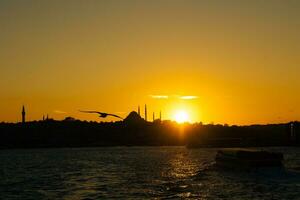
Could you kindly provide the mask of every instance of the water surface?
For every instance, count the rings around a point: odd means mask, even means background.
[[[126,198],[133,199],[168,199],[179,198],[204,199],[300,199],[300,148],[266,148],[269,150],[283,152],[285,156],[285,169],[279,169],[273,168],[249,171],[232,171],[217,169],[214,165],[214,157],[217,150],[212,148],[188,149],[184,147],[109,147],[105,148],[73,148],[60,149],[0,150],[0,157],[1,162],[0,171],[0,199],[73,199],[122,199]]]

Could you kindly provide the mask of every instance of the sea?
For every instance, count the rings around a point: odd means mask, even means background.
[[[216,167],[214,160],[218,148],[207,148],[189,149],[183,146],[173,146],[171,147],[111,147],[89,148],[65,148],[0,150],[0,199],[7,200],[44,200],[53,199],[74,200],[115,199],[208,199],[216,200],[221,199],[269,199],[292,200],[300,199],[300,148],[284,147],[258,148],[271,151],[284,153],[284,168],[266,168],[249,170],[221,169]]]

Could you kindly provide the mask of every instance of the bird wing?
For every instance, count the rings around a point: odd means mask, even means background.
[[[102,112],[94,111],[86,111],[78,110],[81,112],[87,113],[91,113],[104,114]]]
[[[115,117],[122,119],[123,119],[123,118],[117,115],[113,114],[105,113],[97,111],[85,111],[79,110],[80,112],[89,113],[96,113],[102,115],[107,115]]]
[[[108,114],[107,112],[107,115],[113,116],[118,118],[123,119],[123,118],[117,115],[113,114]]]

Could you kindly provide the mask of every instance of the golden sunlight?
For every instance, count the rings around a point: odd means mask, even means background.
[[[174,115],[174,120],[179,123],[182,123],[190,121],[190,120],[189,116],[187,112],[183,110],[178,110],[180,111],[176,111]]]

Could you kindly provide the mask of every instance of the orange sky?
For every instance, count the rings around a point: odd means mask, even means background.
[[[161,109],[164,119],[173,119],[176,110],[185,110],[189,115],[192,122],[240,124],[269,123],[285,122],[293,120],[300,120],[300,77],[300,0],[273,0],[267,1],[257,0],[212,0],[208,1],[182,0],[149,1],[143,0],[77,1],[25,1],[5,0],[0,2],[0,114],[0,121],[21,121],[21,106],[25,104],[29,121],[41,119],[43,114],[48,114],[56,119],[62,119],[69,115],[79,119],[98,120],[97,116],[79,113],[77,109],[91,109],[114,113],[125,116],[132,110],[147,103],[149,110],[148,118],[152,119],[152,111],[156,112],[156,117]]]

